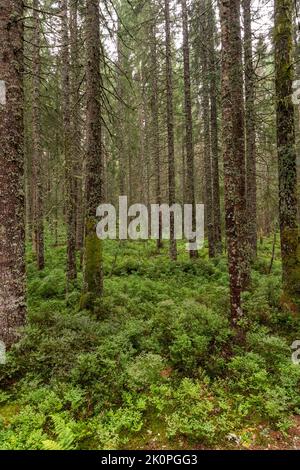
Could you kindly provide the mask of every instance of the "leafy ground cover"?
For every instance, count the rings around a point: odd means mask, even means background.
[[[268,274],[272,249],[271,242],[264,242],[254,267],[251,288],[244,296],[245,316],[241,324],[246,332],[245,345],[234,346],[233,335],[228,319],[229,313],[226,256],[209,262],[205,248],[197,261],[190,262],[182,244],[177,263],[168,261],[167,247],[158,255],[153,242],[131,242],[119,244],[111,241],[105,243],[105,295],[98,303],[94,314],[79,310],[81,283],[80,275],[72,291],[65,295],[65,246],[53,247],[48,239],[46,270],[40,273],[36,272],[33,254],[29,251],[27,255],[29,319],[21,341],[8,355],[7,365],[0,367],[0,449],[105,449],[288,448],[299,447],[298,429],[300,409],[300,367],[291,362],[291,343],[300,337],[300,323],[280,303],[280,263],[275,258],[272,273]]]

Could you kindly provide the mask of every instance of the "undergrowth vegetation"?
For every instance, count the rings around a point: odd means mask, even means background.
[[[105,295],[97,304],[94,314],[79,310],[82,278],[78,278],[72,291],[65,295],[65,247],[48,247],[46,269],[40,273],[36,272],[33,254],[28,252],[28,285],[29,319],[21,341],[9,352],[6,366],[0,366],[0,449],[91,449],[207,447],[250,446],[254,438],[263,440],[273,428],[287,433],[293,415],[300,412],[300,366],[292,365],[290,344],[300,337],[299,322],[280,307],[280,263],[275,260],[271,274],[267,274],[271,256],[271,246],[267,241],[260,248],[259,258],[253,269],[253,280],[250,290],[244,294],[245,318],[241,321],[247,337],[243,346],[234,345],[229,319],[228,284],[226,257],[209,262],[205,248],[197,261],[189,261],[182,245],[177,263],[169,261],[166,247],[159,255],[151,242],[105,243]]]

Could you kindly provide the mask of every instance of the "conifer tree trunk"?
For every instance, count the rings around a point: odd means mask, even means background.
[[[170,208],[175,202],[175,167],[174,144],[174,124],[173,101],[173,84],[172,61],[171,35],[170,20],[170,9],[169,0],[165,0],[164,4],[165,24],[165,32],[166,36],[165,40],[166,60],[166,82],[167,104],[167,118],[168,152],[168,179],[169,201]],[[175,237],[175,230],[174,215],[171,213],[170,230],[170,257],[173,261],[177,259],[177,243]]]
[[[117,144],[118,150],[119,176],[119,193],[121,196],[125,196],[126,188],[126,165],[125,160],[126,156],[124,150],[125,149],[124,142],[125,137],[124,134],[124,104],[122,100],[124,99],[123,74],[123,55],[121,35],[121,25],[119,20],[118,22],[117,52],[118,56],[117,81],[118,103],[118,114],[117,118],[118,122],[118,140]]]
[[[248,271],[247,253],[245,243],[246,238],[245,227],[245,211],[246,207],[245,194],[245,159],[244,136],[244,110],[243,87],[242,48],[240,21],[240,0],[220,0],[220,13],[222,36],[222,103],[223,125],[223,148],[224,170],[226,228],[231,300],[231,317],[233,326],[237,327],[237,322],[242,316],[241,293],[244,287],[245,276]]]
[[[300,226],[300,190],[299,192],[300,186],[300,100],[296,100],[298,101],[296,108],[295,120],[296,134],[296,143],[297,163],[298,199],[298,213],[297,218],[298,222],[298,226]],[[298,19],[294,27],[294,33],[295,37],[294,41],[295,45],[294,55],[295,65],[295,77],[300,79],[300,63],[299,59],[300,55],[300,15],[299,17],[300,11],[298,7]],[[299,85],[294,91],[299,90]]]
[[[208,50],[206,41],[208,33],[206,13],[207,5],[205,0],[204,0],[202,6],[203,10],[202,13],[203,17],[201,23],[202,23],[201,34],[201,46],[202,84],[202,112],[204,141],[204,157],[205,179],[205,210],[209,257],[212,258],[215,256],[215,241],[214,222],[213,199],[212,170],[210,127],[210,80],[208,56],[209,51]]]
[[[213,199],[212,203],[213,209],[214,237],[214,247],[215,255],[222,255],[222,229],[221,218],[220,195],[219,162],[219,150],[218,137],[219,133],[218,118],[218,108],[217,101],[218,89],[217,82],[218,72],[216,56],[215,31],[216,27],[212,0],[208,0],[207,9],[207,13],[208,17],[207,22],[208,61],[210,84],[210,88],[209,92],[210,96],[210,136],[211,150],[212,172],[212,190]]]
[[[187,5],[186,0],[181,0],[182,14],[183,38],[183,52],[184,74],[184,97],[185,119],[185,129],[186,161],[187,175],[185,185],[187,193],[186,195],[185,202],[193,206],[193,231],[196,227],[196,219],[195,221],[196,213],[195,188],[194,161],[193,125],[192,114],[191,91],[190,66],[189,33],[188,18]],[[191,250],[190,255],[191,259],[198,257],[198,250]]]
[[[87,65],[86,77],[87,95],[87,144],[86,167],[86,204],[85,227],[84,262],[84,294],[82,298],[82,307],[89,308],[93,308],[95,298],[102,295],[103,286],[102,265],[102,242],[97,238],[96,229],[97,224],[96,213],[97,207],[101,204],[102,194],[102,133],[101,110],[101,86],[100,63],[100,22],[99,5],[98,0],[88,0],[86,3],[86,43]]]
[[[41,143],[41,108],[40,104],[41,72],[40,49],[40,39],[41,31],[39,15],[39,0],[33,0],[33,8],[32,12],[34,24],[33,43],[32,71],[33,75],[32,120],[32,136],[33,142],[32,146],[33,152],[33,171],[34,217],[33,225],[34,229],[34,238],[37,261],[37,266],[39,270],[43,270],[45,265],[44,250],[44,232],[43,209],[43,179],[42,175],[43,157],[43,151]]]
[[[257,253],[257,204],[256,165],[256,142],[255,119],[255,81],[253,65],[252,38],[251,9],[251,0],[243,0],[244,34],[244,50],[245,84],[245,121],[246,143],[246,198],[248,231],[248,235],[250,254],[250,258],[255,258]]]
[[[74,155],[72,154],[71,135],[71,113],[70,90],[70,57],[69,40],[68,17],[68,0],[61,0],[62,30],[62,78],[63,100],[63,135],[65,167],[66,197],[67,240],[67,280],[68,284],[75,280],[77,275],[76,266],[76,217],[75,194],[74,171]]]
[[[19,337],[18,327],[24,326],[26,309],[25,304],[25,246],[24,157],[23,108],[24,101],[23,92],[23,23],[21,19],[23,15],[23,2],[19,0],[1,2],[0,9],[0,145],[0,282],[0,340],[4,342],[8,349]]]
[[[152,79],[151,102],[152,126],[152,145],[153,159],[155,170],[155,200],[156,204],[161,205],[161,183],[160,150],[159,116],[158,87],[158,72],[157,49],[156,24],[154,19],[151,30],[151,75]],[[162,225],[161,214],[159,220],[159,237],[157,241],[157,248],[158,250],[162,248]]]
[[[78,28],[78,0],[72,0],[70,3],[70,77],[71,103],[71,147],[72,157],[74,161],[74,194],[76,222],[76,250],[82,250],[83,246],[84,219],[83,210],[83,163],[82,152],[81,135],[82,133],[80,121],[80,82],[81,78],[80,73],[79,47]]]
[[[276,101],[277,119],[277,140],[279,171],[279,211],[283,273],[284,302],[299,311],[300,299],[300,249],[299,228],[297,222],[297,181],[295,136],[294,107],[292,101],[293,63],[293,0],[275,0],[275,27],[274,34],[275,56]]]

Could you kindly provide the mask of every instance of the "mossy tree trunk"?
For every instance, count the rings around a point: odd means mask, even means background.
[[[244,36],[244,40],[245,94],[245,120],[246,142],[246,197],[248,232],[249,248],[250,252],[249,255],[252,260],[256,257],[257,253],[257,195],[256,172],[256,136],[255,113],[255,77],[253,65],[252,34],[251,7],[251,0],[243,0]]]
[[[126,195],[126,159],[127,157],[125,147],[125,120],[126,118],[124,108],[125,104],[123,100],[124,100],[124,79],[125,73],[124,66],[124,54],[122,40],[122,26],[120,20],[118,20],[117,45],[117,84],[118,102],[117,107],[118,115],[116,118],[116,126],[118,126],[118,139],[117,144],[118,156],[119,178],[119,195],[124,196]]]
[[[78,19],[78,0],[72,0],[70,3],[70,79],[71,105],[71,150],[74,161],[74,194],[76,221],[76,250],[82,250],[83,246],[84,220],[83,207],[83,173],[82,136],[80,109],[81,95],[80,91],[81,79],[81,64],[79,56],[80,52],[80,44],[78,30],[79,26]]]
[[[283,282],[284,296],[283,301],[293,309],[299,311],[300,303],[300,249],[299,228],[297,222],[297,179],[294,110],[292,99],[293,69],[293,0],[275,0],[275,26],[274,30],[276,93],[277,127],[277,138],[279,173],[279,210],[281,241],[281,249],[283,269]]]
[[[159,95],[158,84],[159,72],[157,52],[157,45],[156,20],[154,18],[151,29],[151,46],[150,50],[151,58],[151,104],[152,126],[152,145],[153,159],[155,170],[155,200],[156,204],[161,205],[161,175],[160,142],[159,119]],[[160,215],[159,220],[159,236],[157,242],[157,249],[159,250],[163,247],[162,238],[162,219]],[[156,10],[153,7],[153,15],[157,14]]]
[[[210,102],[210,89],[209,56],[209,52],[206,41],[208,36],[207,6],[207,2],[204,0],[200,2],[201,4],[201,9],[199,13],[200,19],[200,57],[202,77],[202,91],[201,102],[202,110],[204,149],[205,188],[205,214],[209,256],[211,258],[215,257],[215,241],[214,222],[213,199],[212,165],[211,146],[211,141]]]
[[[247,247],[245,242],[247,239],[245,217],[246,212],[245,187],[244,105],[243,86],[242,47],[240,20],[240,0],[220,0],[220,12],[222,36],[222,102],[223,136],[224,179],[225,191],[225,209],[227,242],[231,301],[231,314],[232,324],[236,327],[242,315],[241,294],[243,290],[246,277],[249,271],[247,256]]]
[[[33,165],[33,192],[34,196],[33,201],[34,205],[33,218],[34,240],[37,260],[37,266],[39,270],[43,270],[45,265],[44,248],[44,233],[43,194],[44,190],[42,170],[43,162],[43,150],[41,142],[42,135],[41,124],[41,105],[40,101],[41,89],[41,62],[40,53],[41,47],[40,40],[41,30],[39,14],[39,0],[33,0],[33,9],[32,11],[34,27],[33,38],[32,73],[32,89],[33,93],[32,100],[32,143],[33,157],[32,161]]]
[[[61,55],[62,57],[62,78],[63,100],[63,143],[65,167],[66,199],[67,238],[67,290],[77,276],[76,263],[76,210],[75,173],[74,155],[72,151],[76,151],[71,143],[71,112],[70,89],[70,55],[69,38],[68,15],[68,0],[62,0],[61,3],[62,33],[61,31],[62,41]],[[75,135],[73,138],[76,139]]]
[[[86,3],[86,46],[87,66],[86,75],[87,97],[87,144],[86,167],[86,203],[85,226],[84,261],[84,294],[82,298],[82,307],[88,308],[92,309],[96,298],[102,295],[103,287],[102,262],[102,242],[98,238],[96,232],[97,221],[96,216],[97,207],[102,203],[102,133],[101,110],[101,96],[100,51],[100,22],[99,5],[98,0],[88,0]]]
[[[218,107],[217,97],[218,95],[218,85],[219,67],[217,66],[216,47],[215,34],[216,36],[216,20],[212,0],[207,0],[207,4],[206,6],[208,18],[207,17],[208,64],[209,70],[210,88],[209,92],[210,96],[210,136],[211,152],[212,174],[213,219],[214,227],[214,247],[215,255],[222,255],[222,227],[221,218],[220,195],[219,161],[219,142]]]
[[[297,165],[298,195],[298,225],[300,225],[300,190],[299,192],[300,186],[300,151],[300,101],[299,99],[295,111],[296,140]],[[294,26],[294,42],[295,46],[294,51],[295,71],[296,79],[300,80],[300,59],[299,61],[300,53],[300,18],[298,12],[298,20]],[[300,86],[297,86],[298,91],[299,90]]]
[[[189,32],[188,17],[187,4],[186,0],[181,0],[182,14],[183,44],[184,83],[184,100],[185,122],[185,135],[186,157],[186,169],[187,171],[185,183],[186,193],[185,203],[192,205],[193,209],[193,230],[196,230],[196,212],[195,189],[194,158],[193,126],[191,92],[190,63]],[[190,258],[193,259],[198,257],[198,250],[190,250]],[[191,244],[195,241],[191,240]]]
[[[1,144],[0,159],[0,339],[8,347],[18,340],[19,334],[18,328],[24,325],[26,308],[25,303],[25,256],[24,169],[23,101],[23,23],[21,19],[23,15],[23,2],[19,0],[0,3],[0,83],[1,88],[0,111],[0,140]]]
[[[165,32],[166,36],[165,41],[166,63],[166,76],[167,110],[167,128],[168,150],[168,179],[169,201],[170,208],[175,202],[175,188],[176,184],[175,179],[175,160],[174,137],[174,120],[173,97],[173,81],[172,58],[171,32],[170,7],[170,0],[165,0],[164,4],[165,26]],[[174,215],[171,213],[170,230],[170,258],[176,262],[177,257],[177,243],[175,237],[175,224]]]

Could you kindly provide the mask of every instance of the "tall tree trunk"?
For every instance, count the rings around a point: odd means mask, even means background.
[[[83,208],[83,163],[81,137],[80,108],[80,82],[81,78],[80,73],[79,47],[78,28],[78,0],[72,0],[70,3],[70,69],[71,109],[71,133],[72,137],[71,142],[71,147],[72,157],[74,160],[74,195],[76,218],[76,250],[82,250],[83,246],[84,219]]]
[[[93,308],[95,298],[102,295],[103,285],[102,262],[102,242],[97,238],[96,229],[97,224],[96,213],[97,208],[102,201],[102,133],[101,110],[101,86],[100,63],[100,22],[99,5],[98,0],[88,0],[86,3],[86,32],[87,66],[86,76],[87,86],[87,145],[86,168],[86,204],[85,227],[84,264],[84,294],[82,298],[82,307],[89,308]]]
[[[148,220],[149,224],[149,236],[151,233],[151,227],[150,194],[150,182],[151,178],[150,165],[150,144],[151,110],[150,111],[151,103],[148,107],[146,84],[147,84],[147,68],[145,63],[143,61],[141,68],[141,77],[142,99],[140,116],[142,117],[143,121],[140,127],[141,131],[140,138],[140,143],[142,158],[143,165],[143,170],[141,175],[140,184],[144,190],[140,191],[141,197],[140,201],[144,200],[146,203],[149,212],[149,216]]]
[[[210,83],[210,88],[209,92],[210,96],[210,134],[211,152],[212,166],[213,208],[214,236],[214,245],[215,255],[222,255],[222,232],[220,200],[219,160],[218,129],[218,107],[217,102],[218,88],[217,84],[218,72],[216,57],[215,30],[215,18],[212,0],[208,0],[207,10],[208,18],[207,30],[208,50],[208,60]]]
[[[167,124],[168,146],[168,179],[169,201],[170,208],[175,202],[175,167],[174,144],[174,124],[173,101],[173,84],[172,61],[171,35],[170,20],[170,9],[169,0],[165,0],[164,4],[165,6],[164,10],[165,18],[165,30],[166,36],[165,40],[166,60],[166,81],[167,103]],[[173,261],[177,259],[177,243],[175,237],[175,219],[173,214],[171,214],[170,229],[170,257]]]
[[[33,195],[32,172],[32,138],[31,133],[28,132],[28,125],[25,124],[25,132],[24,141],[25,171],[24,169],[25,177],[25,220],[26,234],[27,240],[31,243],[33,243]],[[26,93],[24,89],[24,95]],[[24,102],[24,108],[26,106]]]
[[[186,154],[185,135],[185,125],[183,125],[182,128],[181,148],[181,155],[182,175],[182,179],[181,184],[182,188],[182,204],[184,204],[186,199],[186,180],[187,176],[186,163]]]
[[[118,56],[117,81],[118,103],[118,114],[117,118],[118,132],[118,137],[117,144],[118,152],[119,174],[119,193],[122,197],[126,195],[126,164],[125,157],[126,159],[125,148],[124,121],[125,120],[124,111],[124,104],[123,102],[124,96],[123,73],[124,75],[123,66],[123,55],[121,33],[121,25],[119,20],[118,22],[117,52]]]
[[[193,206],[193,230],[196,231],[196,212],[195,189],[194,160],[193,126],[192,114],[191,93],[190,64],[189,35],[188,16],[186,0],[181,0],[182,12],[183,40],[183,52],[184,74],[184,97],[185,119],[185,125],[186,163],[187,170],[186,185],[186,189],[187,193],[185,202]],[[190,258],[193,259],[198,257],[198,250],[190,250]],[[191,244],[196,241],[191,240]]]
[[[69,40],[68,17],[68,0],[61,0],[62,36],[62,77],[63,99],[63,136],[64,148],[65,170],[66,194],[66,208],[67,230],[67,281],[68,285],[74,281],[77,275],[76,266],[76,216],[75,195],[74,172],[74,156],[72,153],[71,138],[71,114],[70,91],[70,59]]]
[[[275,55],[276,99],[277,121],[277,138],[279,173],[279,210],[281,241],[281,249],[283,269],[283,280],[284,296],[283,301],[299,311],[300,299],[300,251],[299,228],[297,222],[297,181],[295,135],[294,110],[292,99],[293,67],[293,0],[275,0],[275,28],[274,33]]]
[[[43,209],[43,178],[42,174],[43,158],[43,151],[41,143],[41,113],[40,98],[41,76],[40,45],[40,36],[41,32],[40,27],[39,10],[39,0],[33,0],[33,13],[34,27],[32,64],[33,68],[33,89],[32,112],[32,127],[33,149],[33,182],[34,204],[34,236],[37,261],[37,266],[39,270],[43,270],[45,265],[44,250],[44,232]]]
[[[296,139],[297,166],[298,172],[297,170],[298,200],[298,215],[297,213],[298,227],[300,224],[300,190],[299,192],[300,186],[300,100],[296,100],[298,101],[295,112]],[[300,78],[300,63],[299,59],[300,55],[300,16],[299,18],[300,11],[299,7],[297,11],[298,13],[298,20],[294,26],[294,36],[295,36],[294,40],[295,48],[294,52],[295,68],[295,74],[298,79]],[[297,88],[299,91],[299,84]]]
[[[25,244],[24,159],[23,108],[24,101],[23,92],[23,2],[18,0],[7,2],[2,2],[0,8],[0,143],[1,147],[0,158],[0,338],[8,348],[19,338],[18,328],[24,324],[26,311],[25,302]]]
[[[156,204],[161,205],[161,178],[160,145],[159,118],[159,106],[158,83],[158,71],[157,48],[156,25],[155,19],[151,29],[151,75],[152,79],[151,100],[152,128],[152,145],[153,159],[155,171],[155,200]],[[159,236],[157,242],[157,249],[159,250],[163,247],[162,238],[162,219],[160,213],[159,220]]]
[[[255,258],[257,254],[257,204],[256,165],[256,142],[255,119],[255,79],[253,65],[252,38],[251,9],[251,0],[243,0],[244,34],[244,49],[245,83],[245,121],[246,143],[246,195],[247,213],[248,235],[250,254],[250,258]]]
[[[245,159],[244,136],[244,110],[243,87],[242,47],[240,21],[240,0],[220,0],[220,13],[222,36],[222,103],[223,125],[223,146],[226,226],[230,287],[232,325],[236,327],[242,315],[241,294],[244,284],[244,276],[248,269],[247,256],[245,245],[245,210],[246,206],[245,195]]]
[[[204,141],[204,157],[205,179],[205,205],[206,223],[208,242],[209,257],[212,258],[215,256],[215,242],[214,223],[213,200],[212,171],[211,146],[210,133],[210,77],[208,65],[208,52],[206,40],[208,32],[206,16],[202,20],[203,27],[201,33],[201,54],[202,76],[202,110]],[[203,1],[203,14],[205,14],[207,9],[206,1]]]

